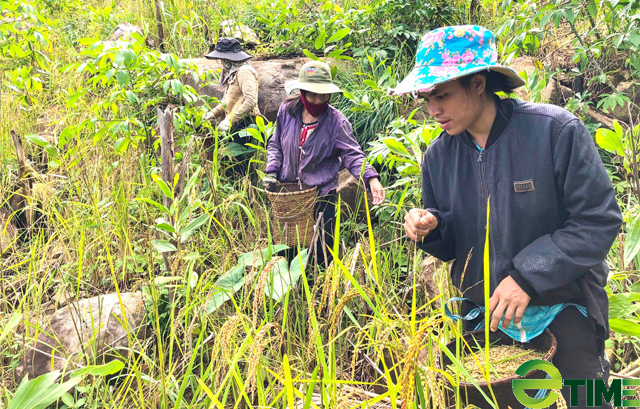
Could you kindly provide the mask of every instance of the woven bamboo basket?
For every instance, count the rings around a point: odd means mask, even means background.
[[[290,246],[294,246],[309,247],[312,241],[314,230],[314,212],[317,195],[317,188],[304,185],[300,186],[294,183],[288,183],[282,184],[278,183],[272,191],[267,190],[266,193],[272,205],[272,223],[274,234],[274,239],[277,244],[284,244]]]

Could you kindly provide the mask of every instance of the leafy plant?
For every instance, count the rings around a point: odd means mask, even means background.
[[[57,383],[61,378],[60,371],[54,371],[43,375],[30,381],[26,376],[22,381],[9,403],[8,409],[44,409],[64,396],[68,391],[79,383],[87,376],[107,376],[118,372],[122,370],[124,366],[123,362],[116,360],[109,363],[98,366],[89,366],[73,371],[69,373],[69,380],[61,383]]]
[[[219,278],[213,286],[214,290],[212,297],[207,301],[206,310],[209,315],[220,308],[224,302],[230,299],[239,290],[246,285],[245,269],[249,267],[258,269],[266,267],[266,262],[267,254],[271,251],[275,252],[289,248],[283,245],[275,245],[272,249],[268,248],[258,251],[245,253],[238,257],[238,264]],[[303,272],[303,267],[307,258],[307,250],[305,249],[289,263],[283,257],[273,266],[269,272],[265,294],[269,295],[275,302],[281,301],[288,291],[292,289],[299,280]]]

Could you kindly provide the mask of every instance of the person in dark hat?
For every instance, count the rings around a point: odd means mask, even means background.
[[[231,38],[221,38],[215,45],[215,49],[204,56],[208,59],[217,59],[221,60],[223,68],[219,82],[226,87],[222,102],[204,116],[204,120],[216,121],[218,132],[225,134],[230,134],[234,142],[243,145],[248,142],[248,136],[240,136],[240,131],[248,127],[255,122],[255,117],[260,114],[257,104],[258,100],[258,75],[256,71],[248,62],[252,56],[243,51],[242,47],[238,40]],[[213,149],[207,149],[207,158],[213,160]],[[237,158],[241,162],[246,162],[247,153]]]

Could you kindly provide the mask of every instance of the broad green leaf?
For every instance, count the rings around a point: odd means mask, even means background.
[[[622,138],[624,135],[624,131],[622,127],[618,121],[617,120],[613,120],[613,125],[615,133],[617,134],[619,138]]]
[[[22,381],[11,400],[7,409],[43,409],[54,403],[60,399],[72,388],[78,384],[86,375],[103,376],[109,375],[120,371],[125,366],[122,362],[116,360],[104,365],[96,366],[89,366],[72,372],[68,381],[61,384],[56,383],[60,375],[60,371],[54,371],[29,381],[27,376]]]
[[[184,242],[192,235],[204,224],[209,220],[209,214],[204,214],[193,220],[181,231],[181,236],[179,241]]]
[[[153,247],[160,253],[168,252],[173,251],[177,251],[177,249],[173,244],[168,241],[164,240],[153,240],[152,243]]]
[[[620,136],[615,132],[608,129],[603,128],[599,128],[596,132],[596,142],[601,148],[613,153],[623,154],[624,150]]]
[[[640,293],[630,292],[632,293],[627,293],[613,294],[609,296],[609,317],[613,319],[626,317],[640,309]]]
[[[129,90],[127,90],[126,93],[127,98],[132,105],[135,104],[139,104],[140,102],[140,101],[136,94]]]
[[[124,63],[126,58],[125,54],[125,50],[119,50],[116,54],[114,59],[116,64],[119,65]]]
[[[125,152],[128,146],[129,146],[130,140],[130,139],[126,137],[122,137],[117,140],[115,146],[115,150],[120,153]]]
[[[364,84],[375,90],[378,90],[379,88],[378,84],[375,81],[368,79],[364,81]]]
[[[255,267],[259,267],[263,265],[269,251],[268,247],[257,251],[244,253],[238,256],[238,264],[248,266],[254,265]],[[278,245],[273,245],[273,252],[275,253],[289,248],[289,246],[281,244],[276,244]]]
[[[266,292],[274,301],[278,302],[284,297],[288,290],[292,288],[299,280],[302,274],[302,265],[306,262],[309,250],[305,249],[297,256],[293,260],[290,267],[287,266],[288,263],[283,259],[273,267],[270,273],[270,287]]]
[[[629,265],[633,260],[640,250],[640,214],[634,218],[634,219],[630,224],[627,229],[627,235],[625,240],[625,244],[624,261],[625,265]]]
[[[166,231],[171,233],[175,233],[175,231],[174,227],[169,224],[165,222],[161,223],[157,223],[155,227],[161,230]]]
[[[169,214],[169,209],[161,204],[151,199],[145,198],[137,198],[134,200],[151,204],[163,212],[167,214]]]
[[[2,342],[6,337],[20,322],[22,318],[22,314],[18,312],[16,312],[9,320],[5,326],[1,334],[0,335],[0,345]]]
[[[609,325],[611,330],[617,333],[635,337],[640,337],[640,324],[638,321],[620,318],[613,319],[609,319]]]
[[[28,376],[23,379],[10,402],[7,409],[43,409],[60,399],[66,392],[79,383],[83,379],[80,377],[72,379],[62,384],[56,384],[60,374],[59,370],[49,373],[32,380],[28,380]]]
[[[30,135],[26,135],[25,138],[29,142],[44,148],[45,148],[51,145],[50,144],[48,140],[41,136],[36,134],[32,134]]]
[[[71,374],[71,378],[80,377],[88,375],[97,376],[106,376],[114,374],[121,371],[124,367],[124,363],[119,360],[115,360],[103,365],[94,365],[85,367],[81,369],[75,371]]]
[[[307,50],[305,49],[303,49],[303,54],[309,58],[316,61],[320,61],[320,58],[315,55]]]
[[[157,174],[153,174],[155,175],[152,175],[152,178],[160,188],[164,195],[169,198],[173,200],[174,196],[172,191],[163,179],[161,179]]]
[[[597,18],[598,10],[598,5],[596,1],[597,0],[590,0],[587,5],[587,9],[590,15],[594,20]]]
[[[210,314],[217,310],[225,302],[230,299],[232,295],[240,289],[244,285],[245,279],[245,267],[243,264],[239,264],[231,270],[220,277],[214,284],[213,294],[207,301],[205,307],[207,313]]]
[[[398,140],[391,138],[387,138],[383,140],[383,141],[388,148],[395,154],[410,158],[411,156],[405,146],[401,144]]]
[[[196,272],[192,271],[189,275],[189,284],[191,288],[195,288],[197,284],[199,279],[199,275]]]
[[[316,39],[314,44],[316,49],[320,49],[323,48],[326,37],[326,31],[323,29],[320,33]]]
[[[562,9],[561,11],[563,16],[571,23],[573,23],[575,19],[575,15],[572,9],[568,8],[566,9]]]
[[[334,33],[327,41],[327,43],[337,42],[343,38],[351,32],[351,28],[343,28]]]
[[[639,47],[640,45],[640,34],[628,34],[627,37],[629,41],[633,43],[634,46]]]

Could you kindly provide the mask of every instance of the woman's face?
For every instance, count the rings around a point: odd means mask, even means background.
[[[420,92],[418,95],[425,101],[429,114],[435,121],[439,123],[442,129],[447,131],[451,135],[459,134],[470,128],[476,121],[482,113],[483,108],[482,99],[484,88],[484,76],[479,75],[472,78],[467,89],[457,80],[451,81],[437,85],[433,91],[429,92]]]
[[[313,104],[319,105],[324,103],[328,101],[330,98],[331,94],[319,94],[311,92],[307,92],[305,95],[307,101],[311,102]]]
[[[222,64],[225,69],[230,69],[232,67],[233,63],[233,62],[227,59],[222,59]]]

